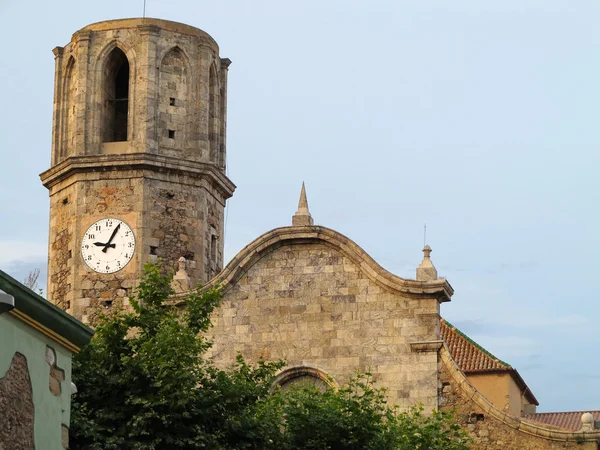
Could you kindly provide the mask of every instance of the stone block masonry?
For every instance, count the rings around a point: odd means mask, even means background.
[[[40,176],[50,192],[50,217],[48,299],[87,323],[92,321],[99,310],[126,305],[143,271],[144,264],[161,258],[164,264],[175,270],[180,256],[188,260],[190,284],[205,283],[223,268],[224,204],[236,187],[225,175],[225,146],[227,74],[230,61],[219,57],[219,47],[208,34],[194,27],[156,19],[123,19],[92,24],[75,33],[69,45],[55,48],[55,85],[52,160],[52,167]],[[80,247],[83,235],[90,225],[104,218],[115,218],[123,221],[134,231],[136,252],[127,266],[111,274],[97,273],[82,261]]]
[[[223,303],[215,314],[210,334],[215,337],[211,354],[217,363],[224,366],[231,364],[239,351],[248,361],[285,359],[288,368],[310,367],[333,378],[338,383],[345,383],[357,372],[371,371],[379,386],[385,387],[392,402],[404,407],[420,402],[428,409],[437,408],[437,352],[414,352],[410,343],[439,341],[439,294],[418,292],[424,284],[416,282],[414,292],[401,291],[388,280],[386,286],[383,276],[400,281],[365,258],[365,254],[348,253],[348,249],[363,252],[353,242],[330,230],[331,236],[314,231],[323,227],[290,227],[269,232],[243,250],[228,267],[233,272],[237,264],[243,267],[239,275],[226,284]],[[276,243],[277,232],[295,234],[296,238]],[[311,230],[319,237],[311,240],[300,234],[302,230]],[[436,281],[437,289],[442,291],[445,282]],[[245,255],[255,255],[252,261],[244,262]],[[338,239],[345,239],[342,248]]]

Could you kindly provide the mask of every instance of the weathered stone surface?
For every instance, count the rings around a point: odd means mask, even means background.
[[[61,385],[65,378],[64,371],[54,365],[50,367],[49,386],[50,390],[54,396],[59,396],[62,391]]]
[[[56,51],[52,168],[41,175],[43,183],[50,191],[50,217],[48,299],[79,318],[92,323],[99,310],[127,305],[145,263],[161,258],[166,266],[176,269],[178,259],[183,256],[190,261],[189,274],[191,284],[204,283],[221,270],[223,262],[224,206],[235,187],[225,175],[226,86],[228,65],[219,58],[217,45],[207,33],[189,26],[155,19],[124,19],[93,24],[75,33],[70,43]],[[81,258],[81,239],[88,227],[99,219],[112,217],[121,219],[133,229],[136,241],[135,255],[126,268],[111,274],[99,274],[88,268]]]
[[[387,388],[391,400],[402,406],[408,406],[421,401],[429,409],[437,407],[437,352],[412,352],[409,343],[413,341],[430,341],[439,339],[439,304],[435,298],[424,296],[416,297],[400,293],[373,282],[360,267],[340,250],[324,242],[306,243],[299,242],[277,247],[248,267],[247,272],[226,290],[222,306],[216,313],[213,321],[215,342],[212,353],[218,364],[227,365],[234,361],[237,351],[252,362],[264,357],[272,360],[285,359],[288,367],[305,366],[321,370],[339,383],[344,383],[357,371],[371,371],[379,384]],[[431,317],[420,313],[430,313]]]
[[[68,449],[69,447],[69,428],[63,424],[61,427],[61,440],[63,448]]]
[[[35,449],[34,438],[34,409],[31,382],[26,357],[19,353],[15,353],[9,369],[0,381],[0,450],[31,450]]]

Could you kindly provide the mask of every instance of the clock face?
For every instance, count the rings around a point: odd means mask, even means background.
[[[81,247],[82,257],[85,262],[92,270],[102,273],[114,273],[124,268],[132,258],[135,250],[135,238],[132,230],[126,223],[119,219],[111,218],[107,218],[98,221],[90,226],[83,237]]]

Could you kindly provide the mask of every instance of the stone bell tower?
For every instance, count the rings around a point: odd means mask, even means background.
[[[235,186],[225,175],[227,74],[230,60],[220,58],[218,45],[208,34],[194,27],[169,21],[145,18],[116,20],[92,24],[76,32],[67,46],[55,48],[55,77],[51,168],[41,175],[42,183],[49,189],[50,205],[48,299],[85,322],[94,306],[116,306],[127,301],[146,263],[161,258],[166,265],[176,270],[178,259],[185,256],[191,283],[204,283],[220,271],[223,263],[223,234],[225,201],[232,196]]]

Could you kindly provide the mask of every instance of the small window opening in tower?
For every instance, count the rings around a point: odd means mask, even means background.
[[[104,94],[105,103],[103,132],[104,142],[115,142],[126,141],[128,133],[129,93],[129,81],[130,69],[128,60],[122,50],[114,48],[108,58],[105,71]]]
[[[170,106],[175,106],[175,98],[171,97],[170,98]]]
[[[175,130],[168,130],[168,137],[171,139],[175,139]]]
[[[211,260],[215,262],[216,262],[217,250],[218,239],[217,235],[213,234],[211,237],[211,248],[210,246],[211,254]]]
[[[114,122],[115,126],[114,131],[114,141],[127,141],[127,135],[128,103],[129,77],[129,65],[126,60],[118,70],[115,81],[115,117]]]

